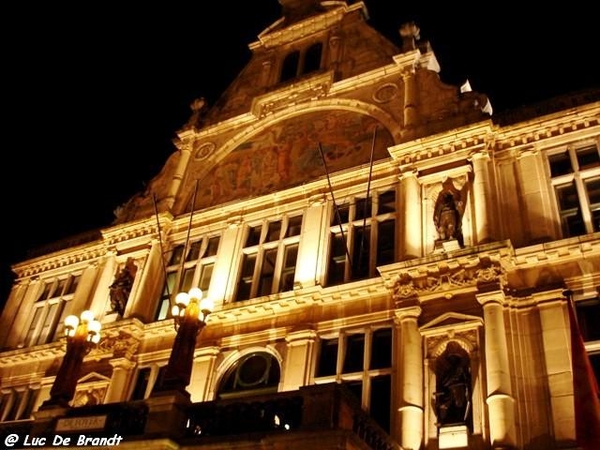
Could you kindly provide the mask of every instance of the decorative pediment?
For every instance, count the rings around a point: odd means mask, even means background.
[[[466,322],[470,322],[474,321],[479,322],[483,325],[483,321],[481,317],[459,313],[453,312],[448,312],[437,317],[424,325],[420,327],[420,331],[423,332],[430,329],[449,326],[453,326],[457,324],[463,324]]]

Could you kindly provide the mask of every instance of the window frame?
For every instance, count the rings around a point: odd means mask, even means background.
[[[319,336],[319,341],[312,381],[316,384],[337,383],[361,383],[361,397],[359,400],[364,411],[370,412],[373,401],[373,386],[374,380],[379,380],[383,377],[389,377],[390,389],[393,383],[394,328],[391,324],[378,324],[371,326],[353,328]],[[384,330],[389,331],[389,340],[390,362],[389,367],[371,367],[373,361],[375,334]],[[362,369],[349,372],[344,372],[346,356],[348,350],[347,343],[360,333],[363,337]],[[337,350],[335,374],[325,375],[318,375],[321,358],[322,345],[323,341],[331,342],[337,339]],[[391,426],[391,415],[392,401],[389,405],[390,422],[387,426]]]
[[[245,227],[243,240],[244,244],[241,253],[235,290],[233,297],[234,302],[247,300],[293,290],[301,235],[304,223],[304,215],[298,212],[283,215],[277,218],[272,218],[250,223]],[[275,261],[271,264],[272,270],[266,272],[268,256],[275,254]],[[291,249],[296,253],[294,264],[289,264],[288,256]],[[292,278],[292,286],[288,289],[285,283],[286,276]],[[275,224],[278,234],[276,238],[271,234]]]
[[[32,318],[24,338],[24,343],[25,347],[31,347],[37,345],[46,344],[55,341],[62,334],[64,318],[68,315],[69,310],[68,305],[73,299],[81,279],[81,273],[71,273],[44,280],[38,298],[32,306],[33,310]]]
[[[377,266],[388,264],[397,260],[398,256],[397,239],[398,209],[397,205],[398,195],[397,189],[391,185],[371,192],[368,199],[364,194],[357,194],[349,197],[342,203],[337,205],[333,204],[330,209],[330,221],[328,243],[327,269],[324,282],[324,286],[333,286],[345,283],[374,277],[378,275]],[[393,239],[391,239],[393,247],[392,261],[380,263],[379,258],[383,252],[381,234],[381,230],[391,222],[392,223]],[[356,240],[363,235],[361,230],[368,230],[364,235],[369,237],[364,242],[367,253],[368,267],[366,271],[358,270],[355,263],[356,252],[364,258],[360,251],[361,244]],[[383,207],[389,202],[383,202],[384,196],[393,194],[394,207],[392,211]],[[344,253],[336,252],[335,247],[336,243],[344,247]],[[366,213],[362,207],[366,204],[370,209]],[[342,223],[339,223],[338,216]]]
[[[594,226],[594,219],[597,220],[600,213],[600,202],[591,203],[587,184],[591,181],[600,181],[600,144],[597,139],[593,139],[565,145],[548,151],[547,156],[548,171],[558,217],[561,233],[564,238],[572,237],[600,231],[600,226]],[[595,165],[588,167],[580,167],[580,161],[578,157],[586,150],[591,150],[594,146],[598,155]],[[561,204],[561,193],[572,187],[577,197],[577,207],[563,208]],[[553,166],[553,161],[571,164],[569,171],[553,175],[553,168],[559,166]],[[574,218],[581,221],[581,232],[575,229],[576,224],[569,220]]]
[[[169,256],[169,260],[165,269],[165,276],[158,299],[154,317],[155,322],[168,319],[175,295],[179,292],[186,291],[193,287],[199,286],[206,295],[209,289],[222,240],[222,233],[200,236],[186,245],[184,242],[172,246]]]

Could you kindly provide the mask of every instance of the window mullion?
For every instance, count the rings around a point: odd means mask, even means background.
[[[583,222],[587,233],[593,232],[592,225],[591,209],[585,186],[580,173],[577,173],[574,178],[574,182],[579,200]]]

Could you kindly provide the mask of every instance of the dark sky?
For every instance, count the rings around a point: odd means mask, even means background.
[[[3,157],[2,182],[5,200],[2,217],[4,241],[0,257],[0,305],[7,296],[11,281],[9,265],[24,259],[28,250],[80,232],[111,225],[114,209],[139,191],[155,176],[173,150],[172,138],[189,117],[191,100],[204,96],[211,105],[251,57],[247,45],[281,15],[278,0],[205,1],[175,0],[167,2],[45,2],[39,6],[17,1],[3,14],[5,23],[2,56]],[[398,27],[410,19],[420,24],[422,38],[429,39],[440,63],[442,82],[459,85],[468,79],[474,90],[489,95],[495,112],[600,84],[598,21],[585,2],[572,1],[553,9],[547,5],[536,10],[521,2],[521,9],[502,3],[473,9],[452,7],[453,1],[437,7],[433,2],[404,2],[388,0],[365,0],[371,24],[399,45]]]

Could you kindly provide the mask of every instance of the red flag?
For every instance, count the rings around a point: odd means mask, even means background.
[[[600,402],[598,385],[577,321],[572,298],[567,294],[571,339],[572,363],[574,390],[574,401],[577,444],[584,450],[600,450]]]

